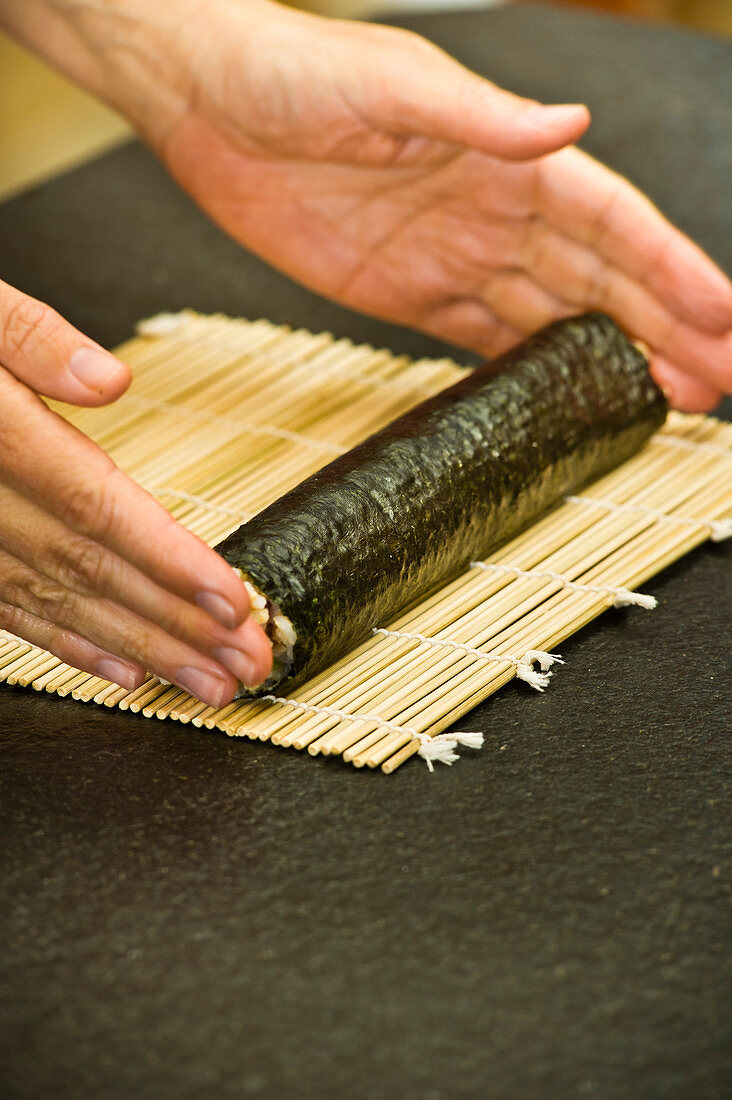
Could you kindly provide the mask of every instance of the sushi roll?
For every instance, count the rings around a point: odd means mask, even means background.
[[[666,400],[649,375],[646,356],[609,316],[594,313],[553,323],[510,351],[417,406],[317,472],[227,537],[216,549],[239,572],[249,591],[253,614],[273,641],[273,671],[259,691],[287,690],[322,670],[391,619],[512,537],[563,498],[633,455],[666,419]]]

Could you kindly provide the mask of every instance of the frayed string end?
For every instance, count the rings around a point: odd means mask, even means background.
[[[537,650],[528,650],[516,665],[516,674],[518,678],[527,683],[537,691],[543,692],[548,685],[552,674],[550,670],[554,664],[560,664],[564,663],[559,655]],[[534,663],[538,664],[541,671],[537,671],[534,667]]]
[[[710,521],[709,525],[711,532],[711,540],[715,542],[720,542],[732,537],[732,517],[730,518]]]
[[[434,772],[434,762],[439,762],[450,766],[459,759],[459,755],[455,750],[458,745],[475,749],[482,749],[484,741],[484,735],[480,732],[458,732],[454,733],[442,734],[431,737],[424,735],[420,738],[420,746],[418,753],[426,762],[430,772]]]
[[[632,591],[626,588],[618,587],[613,603],[616,608],[620,608],[628,606],[637,606],[649,610],[655,609],[657,605],[657,601],[655,597],[651,595]]]

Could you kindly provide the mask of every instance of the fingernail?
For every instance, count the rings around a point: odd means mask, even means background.
[[[523,114],[523,119],[531,126],[538,124],[546,125],[566,122],[570,119],[576,119],[580,110],[583,109],[583,104],[546,105],[538,104],[527,109]]]
[[[106,658],[99,661],[96,666],[96,674],[101,678],[118,684],[130,690],[134,690],[140,684],[140,675],[123,662]]]
[[[180,667],[175,676],[176,683],[192,695],[214,707],[221,707],[228,695],[225,684],[214,675],[190,666]]]
[[[241,682],[251,686],[255,683],[254,665],[251,659],[239,649],[223,646],[214,650],[213,655],[219,662]]]
[[[69,363],[69,369],[72,375],[87,388],[95,392],[103,392],[116,372],[115,361],[111,356],[100,350],[87,346],[79,349],[73,354]]]
[[[198,594],[195,598],[196,605],[208,613],[222,625],[228,629],[234,629],[237,625],[236,615],[232,604],[225,598],[217,593],[210,591],[205,591]]]

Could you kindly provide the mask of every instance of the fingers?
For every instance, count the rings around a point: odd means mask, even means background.
[[[205,612],[161,588],[119,556],[71,530],[32,503],[0,483],[0,547],[35,571],[64,609],[72,608],[74,630],[88,638],[104,638],[105,645],[126,654],[125,642],[134,645],[129,652],[139,661],[144,651],[148,669],[169,680],[174,659],[172,646],[167,638],[148,653],[149,626],[140,638],[142,625],[152,623],[169,635],[218,662],[239,680],[252,687],[268,672],[272,649],[260,628],[250,619],[235,630],[229,632]],[[121,636],[114,632],[117,626],[124,627]]]
[[[574,313],[596,308],[609,313],[631,334],[644,340],[659,357],[677,364],[677,368],[697,378],[702,392],[732,392],[732,332],[711,333],[689,323],[680,317],[646,286],[608,262],[589,247],[579,244],[535,219],[523,244],[522,261],[527,273]]]
[[[525,333],[503,322],[494,315],[484,302],[476,298],[456,299],[426,312],[419,323],[420,330],[460,347],[465,347],[475,351],[489,359],[498,356],[521,341]]]
[[[100,670],[98,659],[89,670],[119,683],[113,663],[121,658],[120,669],[128,670],[151,669],[212,706],[220,706],[232,699],[238,680],[214,661],[209,661],[180,643],[172,643],[157,629],[118,608],[100,601],[95,609],[86,606],[84,599],[53,583],[7,553],[0,551],[0,564],[3,604],[16,609],[13,633],[24,626],[24,613],[31,617],[27,621],[44,621],[52,626],[52,631],[71,632],[85,641],[98,650],[106,649],[110,657],[101,657],[106,662]],[[126,670],[123,679],[131,682]],[[77,656],[86,657],[81,651]]]
[[[48,308],[0,284],[0,548],[0,604],[13,632],[50,648],[63,659],[128,687],[148,669],[217,707],[232,698],[239,680],[252,685],[265,678],[271,665],[271,647],[262,630],[248,617],[249,605],[243,584],[221,557],[173,520],[169,513],[114,465],[103,451],[40,401],[30,386],[56,397],[92,405],[113,399],[127,385],[128,371],[100,349],[78,344],[85,339]],[[80,377],[90,378],[88,356],[78,371],[80,350],[111,367],[111,383],[80,394]]]
[[[480,288],[480,297],[490,309],[492,315],[523,337],[558,319],[572,315],[576,310],[571,305],[540,285],[529,273],[508,268],[494,270]]]
[[[641,338],[655,354],[675,363],[678,368],[696,379],[702,384],[719,392],[732,392],[732,332],[721,336],[713,336],[688,325],[669,312],[656,298],[621,273],[614,272],[610,274],[596,305],[614,316],[629,334]]]
[[[73,667],[118,684],[131,691],[140,686],[146,678],[145,670],[132,662],[126,661],[94,645],[74,632],[32,615],[20,608],[0,601],[0,627],[40,648],[46,650]]]
[[[213,706],[220,706],[232,699],[239,679],[215,661],[167,635],[159,628],[104,600],[90,600],[43,577],[24,563],[0,550],[1,597],[4,603],[64,631],[69,631],[111,655],[107,660],[121,658],[125,668],[149,669]],[[98,671],[98,662],[95,667],[97,674],[110,678],[104,671]],[[104,669],[111,674],[114,670],[107,664]]]
[[[719,333],[732,329],[732,283],[698,247],[666,220],[649,200],[626,180],[579,150],[564,150],[537,166],[536,200],[538,212],[561,233],[589,248],[606,262],[649,289],[687,324],[711,333]]]
[[[2,478],[6,484],[78,533],[118,555],[165,590],[208,612],[229,631],[243,623],[249,611],[247,595],[238,577],[223,559],[196,537],[174,521],[163,507],[117,468],[102,450],[61,418],[44,406],[31,392],[4,372],[0,372],[0,431],[3,439]]]
[[[650,363],[650,371],[656,382],[664,391],[670,404],[684,412],[708,412],[715,408],[723,395],[720,391],[682,369],[662,356],[652,355]]]
[[[576,314],[578,308],[546,292],[525,274],[505,269],[494,272],[482,289],[479,297],[457,299],[432,310],[421,319],[420,328],[442,339],[492,358],[514,346],[531,333],[558,319]],[[688,412],[708,411],[714,408],[722,396],[723,390],[680,366],[668,356],[651,349],[651,372],[673,406]],[[676,343],[667,337],[665,342],[678,352],[680,344],[693,341],[694,333],[687,333]],[[649,340],[637,327],[626,326],[629,334]],[[635,326],[643,321],[641,316],[635,316]],[[687,353],[682,361],[689,363],[689,357]]]
[[[414,99],[403,105],[402,126],[407,117],[423,136],[455,145],[461,145],[489,155],[514,160],[528,160],[550,153],[578,140],[590,124],[589,111],[582,105],[544,105],[512,95],[456,66],[453,72],[445,73],[435,89],[432,80],[422,80],[423,88],[413,87]]]
[[[523,160],[540,156],[577,141],[590,123],[589,109],[580,104],[546,106],[505,91],[465,68],[437,47],[416,35],[388,28],[371,28],[379,53],[378,63],[363,64],[353,76],[360,81],[360,111],[381,128],[400,134],[414,133],[455,146],[465,146],[494,156]]]
[[[132,378],[129,368],[79,332],[47,305],[0,281],[0,363],[33,390],[46,396],[81,406],[99,406],[113,401],[127,389]]]

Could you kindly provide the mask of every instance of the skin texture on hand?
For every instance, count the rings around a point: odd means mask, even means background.
[[[142,682],[148,669],[216,706],[231,700],[239,679],[254,685],[266,677],[271,665],[271,648],[264,634],[248,615],[248,599],[239,579],[217,554],[179,524],[148,494],[123,473],[103,451],[40,401],[38,393],[82,406],[104,405],[122,394],[130,384],[130,369],[87,339],[45,305],[0,282],[0,564],[0,627],[52,652],[70,664],[132,689]]]
[[[716,266],[627,181],[572,146],[590,122],[584,106],[546,107],[521,99],[469,72],[433,45],[403,30],[315,17],[260,0],[0,0],[0,19],[29,46],[127,115],[189,193],[230,235],[294,278],[351,308],[418,329],[492,357],[554,319],[595,309],[606,311],[650,349],[654,375],[680,409],[708,410],[732,387],[732,286]],[[244,587],[222,559],[179,525],[94,444],[44,405],[38,394],[90,407],[115,400],[129,385],[129,370],[43,305],[0,282],[0,625],[76,666],[133,688],[149,670],[217,706],[231,700],[238,678],[252,684],[266,678],[271,662],[271,646],[249,615]]]
[[[597,309],[607,312],[651,349],[653,374],[677,406],[690,411],[711,409],[732,386],[732,287],[726,277],[631,184],[576,148],[561,148],[579,138],[589,119],[582,107],[544,108],[516,97],[475,76],[418,36],[391,28],[328,20],[268,5],[267,17],[227,4],[206,11],[188,71],[188,107],[163,131],[148,135],[174,176],[229,234],[296,279],[351,308],[418,329],[492,357],[555,318]]]

